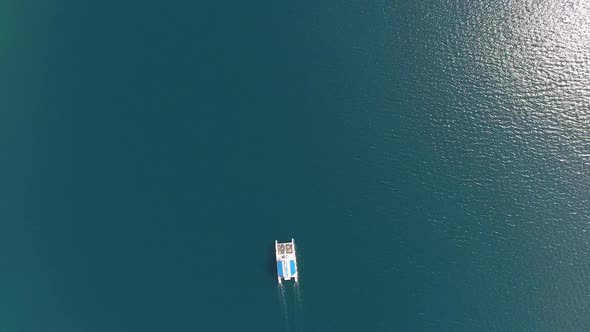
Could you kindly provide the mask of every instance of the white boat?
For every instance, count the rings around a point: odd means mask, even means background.
[[[293,279],[298,283],[298,273],[296,253],[294,240],[292,238],[290,242],[282,243],[278,243],[278,241],[275,241],[275,246],[277,265],[277,272],[278,282],[282,284],[282,280],[289,280]]]

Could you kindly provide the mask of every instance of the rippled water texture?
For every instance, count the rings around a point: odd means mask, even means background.
[[[416,188],[416,195],[407,204],[423,205],[423,209],[409,209],[408,217],[420,214],[429,220],[428,226],[407,225],[401,228],[433,236],[438,247],[456,248],[441,252],[438,263],[428,264],[424,257],[437,257],[428,248],[424,254],[416,244],[405,244],[425,283],[434,282],[425,293],[411,298],[449,297],[435,303],[454,305],[442,322],[489,330],[584,330],[590,319],[590,289],[587,277],[590,267],[587,257],[590,252],[590,68],[590,1],[446,1],[419,5],[420,9],[409,14],[410,5],[395,3],[383,10],[390,25],[382,38],[387,50],[377,61],[395,63],[393,70],[385,76],[398,77],[409,100],[388,100],[390,86],[384,76],[375,87],[379,92],[367,99],[379,104],[380,113],[374,113],[363,128],[371,135],[368,157],[374,164],[372,181],[380,195],[388,190],[403,201],[408,192],[399,185],[406,183]],[[400,209],[384,200],[381,207],[391,216],[399,216]],[[441,309],[424,309],[424,321],[436,326],[441,322],[429,315]],[[403,160],[415,160],[411,168],[395,167],[397,176],[390,171]],[[417,271],[409,264],[395,272],[410,276]],[[400,36],[398,27],[411,26],[414,32]],[[395,149],[408,141],[417,142],[408,148]],[[451,293],[440,292],[437,287],[452,287]],[[404,236],[392,236],[402,243]]]

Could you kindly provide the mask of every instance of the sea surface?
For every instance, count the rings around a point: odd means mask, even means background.
[[[167,1],[9,0],[0,2],[0,332],[300,331],[339,332],[409,331],[588,331],[590,319],[590,2],[584,0],[430,0]],[[295,238],[299,256],[300,284],[277,286],[273,244]]]

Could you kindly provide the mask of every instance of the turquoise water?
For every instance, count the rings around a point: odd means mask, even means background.
[[[8,1],[0,4],[0,209],[0,331],[353,331],[581,331],[590,324],[589,242],[590,88],[590,7],[586,1],[349,1],[305,1],[232,3],[36,1]],[[274,239],[286,241],[293,237],[298,245],[301,284],[277,288],[273,251]]]

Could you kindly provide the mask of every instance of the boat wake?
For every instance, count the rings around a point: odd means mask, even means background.
[[[280,309],[282,315],[285,322],[285,331],[289,331],[289,320],[288,309],[287,298],[285,289],[284,285],[278,283],[277,288],[277,292]]]
[[[277,289],[278,293],[278,297],[281,309],[281,312],[285,315],[287,315],[288,312],[287,311],[288,308],[287,303],[287,299],[286,295],[285,288],[282,284],[278,284]]]
[[[300,283],[278,284],[277,291],[281,314],[283,317],[285,327],[285,331],[291,331],[295,332],[304,331],[303,299],[301,287]]]
[[[299,282],[298,282],[294,284],[295,298],[295,303],[298,308],[301,309],[303,308],[303,299],[302,295],[301,286]]]

